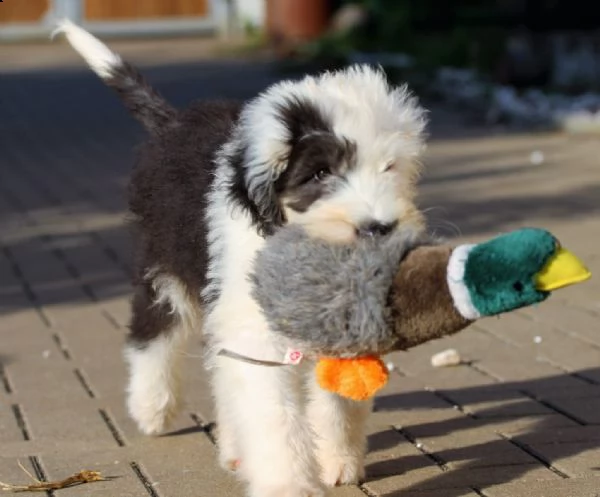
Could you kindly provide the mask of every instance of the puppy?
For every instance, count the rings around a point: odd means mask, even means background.
[[[247,482],[249,497],[315,497],[325,495],[326,486],[356,483],[364,476],[365,421],[371,406],[367,403],[353,403],[317,388],[310,362],[284,367],[267,367],[217,354],[222,348],[261,361],[281,361],[286,352],[274,336],[251,293],[249,277],[255,255],[269,236],[286,223],[302,224],[311,235],[335,242],[385,235],[401,225],[422,226],[422,216],[413,203],[419,156],[424,146],[425,113],[404,88],[390,88],[381,72],[367,67],[355,67],[315,77],[277,83],[248,103],[207,101],[195,103],[185,110],[175,110],[146,83],[138,71],[84,30],[66,21],[58,29],[103,81],[117,92],[127,107],[149,132],[150,138],[142,148],[129,184],[129,206],[133,220],[136,272],[130,330],[126,352],[130,375],[127,391],[129,413],[145,434],[162,432],[180,408],[181,360],[190,334],[202,329],[209,344],[206,353],[215,400],[220,463],[224,468],[236,471]]]

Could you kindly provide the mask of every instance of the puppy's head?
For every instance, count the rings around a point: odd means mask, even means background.
[[[390,88],[381,72],[367,67],[354,67],[345,70],[316,77],[308,77],[298,82],[283,82],[272,87],[247,106],[242,114],[239,128],[244,144],[244,174],[248,196],[266,222],[276,226],[285,222],[302,224],[311,235],[333,241],[348,242],[360,236],[373,236],[390,232],[397,226],[410,224],[419,226],[423,218],[414,205],[415,185],[418,174],[418,160],[423,148],[423,133],[426,122],[424,112],[404,88]]]

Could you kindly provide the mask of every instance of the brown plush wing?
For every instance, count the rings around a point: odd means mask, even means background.
[[[471,322],[460,315],[455,308],[447,285],[447,266],[453,248],[446,245],[425,246],[414,249],[402,261],[392,285],[389,302],[393,318],[393,324],[398,341],[395,346],[394,350],[404,350],[437,338],[456,333],[468,326]]]

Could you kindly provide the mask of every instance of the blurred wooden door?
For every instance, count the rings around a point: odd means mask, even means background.
[[[48,9],[49,7],[49,0],[5,0],[0,5],[0,24],[11,23],[28,23],[40,21]]]
[[[168,18],[173,19],[179,18],[202,17],[208,15],[208,0],[84,0],[84,17],[86,21],[136,20],[137,19],[154,19],[159,20]]]

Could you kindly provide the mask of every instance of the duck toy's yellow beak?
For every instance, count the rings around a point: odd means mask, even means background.
[[[587,267],[571,252],[561,247],[556,252],[547,262],[542,269],[535,277],[535,285],[538,290],[549,292],[585,281],[591,277],[591,273]]]

